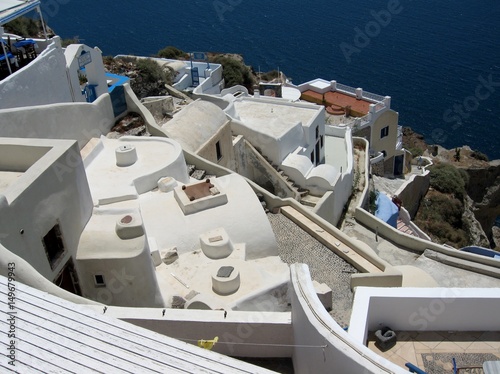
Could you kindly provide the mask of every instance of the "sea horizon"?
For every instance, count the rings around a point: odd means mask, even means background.
[[[185,51],[235,53],[243,55],[245,62],[257,71],[282,70],[296,85],[317,78],[332,80],[384,96],[391,96],[391,107],[399,113],[399,124],[424,135],[426,142],[450,149],[466,145],[485,154],[491,159],[500,159],[500,149],[497,145],[500,132],[500,49],[495,45],[500,38],[500,2],[488,0],[472,5],[464,0],[423,1],[403,0],[377,1],[362,0],[339,4],[319,0],[312,5],[294,0],[280,0],[270,3],[260,0],[249,2],[240,0],[190,1],[171,0],[167,3],[156,0],[141,2],[133,0],[126,3],[102,2],[95,0],[42,0],[42,11],[47,24],[62,38],[79,37],[82,43],[99,47],[105,55],[129,54],[149,56],[170,45]]]

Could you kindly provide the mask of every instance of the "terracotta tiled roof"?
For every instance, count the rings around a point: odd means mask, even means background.
[[[330,91],[324,94],[325,104],[327,107],[332,106],[336,109],[340,107],[345,108],[350,105],[351,109],[351,115],[356,116],[361,116],[366,115],[369,111],[369,105],[372,103],[363,99],[359,99],[340,92],[332,92]],[[302,93],[302,99],[320,104],[323,104],[323,94],[311,90],[307,90]]]

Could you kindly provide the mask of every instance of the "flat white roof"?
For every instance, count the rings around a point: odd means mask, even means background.
[[[295,127],[300,120],[303,126],[311,122],[322,108],[313,106],[309,107],[303,105],[279,102],[263,101],[243,98],[234,102],[237,113],[244,124],[256,131],[263,132],[273,136],[279,137],[289,129]]]
[[[310,86],[316,88],[320,89],[324,89],[330,87],[331,85],[331,83],[327,81],[321,79],[317,79],[310,82],[309,83]]]
[[[69,372],[81,373],[88,372],[113,373],[121,372],[142,373],[271,373],[271,371],[207,350],[162,335],[105,315],[85,306],[72,303],[15,281],[15,300],[14,309],[9,309],[8,301],[7,278],[0,276],[0,308],[2,317],[0,323],[2,330],[0,341],[3,350],[0,366],[2,372],[13,370],[20,373]],[[7,354],[11,339],[15,343],[15,366],[9,365]],[[15,329],[9,330],[16,336],[9,338],[7,334],[10,325],[8,311],[13,312]]]

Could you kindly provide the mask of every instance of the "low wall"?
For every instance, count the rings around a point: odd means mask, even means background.
[[[66,139],[77,140],[81,149],[91,138],[95,138],[107,133],[114,124],[115,119],[109,94],[104,94],[92,103],[62,103],[0,110],[0,137],[36,138],[49,139]]]
[[[424,232],[412,221],[409,213],[406,209],[405,207],[401,207],[400,211],[399,212],[399,217],[418,237],[426,240],[431,241],[431,238]]]
[[[405,373],[406,371],[378,355],[353,338],[336,323],[324,308],[317,296],[312,283],[307,265],[301,264],[291,265],[291,277],[293,289],[292,295],[292,320],[294,349],[292,358],[295,372],[300,373],[348,373],[352,374],[359,373]]]
[[[336,226],[342,215],[344,207],[348,200],[352,190],[352,175],[348,174],[348,175],[343,174],[337,179],[332,191],[329,191],[324,194],[313,209],[314,213]]]
[[[196,345],[199,339],[209,340],[217,336],[219,340],[212,350],[226,355],[238,357],[291,357],[293,341],[291,313],[266,311],[250,312],[228,310],[225,318],[223,310],[166,309],[158,308],[132,308],[107,306],[106,315],[116,318],[164,335]],[[93,308],[101,313],[103,308]]]
[[[349,333],[357,342],[365,344],[369,331],[374,331],[383,326],[388,326],[395,331],[496,331],[500,330],[500,320],[494,311],[500,309],[500,298],[498,298],[498,289],[450,288],[410,288],[398,289],[363,287],[356,290],[351,318]]]
[[[219,94],[221,90],[222,80],[222,65],[216,64],[210,64],[210,68],[213,69],[211,73],[210,77],[205,77],[205,73],[207,67],[206,63],[193,63],[194,67],[198,67],[200,75],[200,77],[204,77],[206,78],[198,86],[193,89],[193,94],[197,95],[202,94]]]
[[[455,249],[451,249],[442,245],[406,234],[401,232],[377,218],[359,206],[355,210],[355,219],[366,226],[375,231],[382,237],[393,242],[399,246],[416,252],[423,253],[426,249],[430,249],[444,255],[467,261],[470,264],[460,264],[460,261],[456,261],[455,266],[466,267],[470,270],[474,267],[473,263],[477,263],[475,271],[480,271],[481,266],[488,266],[489,275],[500,279],[500,262],[492,258],[470,253],[459,251]]]
[[[33,61],[28,65],[22,68],[0,82],[0,110],[3,109],[69,102],[73,102],[70,86],[66,72],[66,61],[63,50],[54,43],[52,43]]]
[[[364,186],[365,186],[360,199],[359,200],[359,207],[363,207],[367,204],[369,197],[369,179],[370,169],[369,148],[369,144],[367,140],[363,138],[357,137],[353,137],[353,144],[360,146],[365,150],[365,164],[363,165],[365,169],[365,174]]]
[[[424,197],[428,190],[430,185],[430,172],[426,170],[423,170],[423,175],[418,175],[416,174],[411,176],[408,181],[397,190],[395,194],[403,202],[403,206],[407,209],[409,213],[411,218],[415,217],[419,207],[421,199]]]
[[[156,121],[151,113],[140,101],[135,94],[128,83],[124,85],[126,103],[129,111],[135,112],[141,115],[142,118],[144,119],[147,130],[152,136],[168,137],[161,127],[157,125]]]

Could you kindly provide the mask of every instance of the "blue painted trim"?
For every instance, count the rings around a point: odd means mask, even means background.
[[[114,82],[113,85],[109,86],[108,88],[108,92],[111,93],[114,89],[115,87],[124,85],[124,84],[129,82],[130,80],[131,79],[125,76],[119,75],[118,75],[106,72],[105,75],[108,79],[113,79]]]

